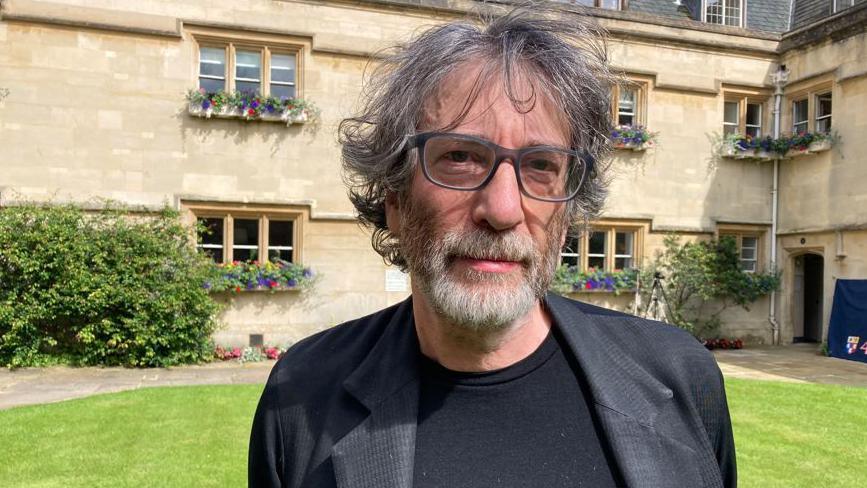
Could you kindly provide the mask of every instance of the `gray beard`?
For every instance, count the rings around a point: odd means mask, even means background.
[[[414,202],[402,202],[401,248],[414,280],[434,311],[452,325],[473,332],[493,332],[507,330],[517,321],[528,314],[532,308],[546,293],[551,281],[559,254],[560,235],[563,231],[562,214],[553,216],[548,227],[560,231],[549,240],[547,248],[540,252],[531,236],[510,231],[499,232],[478,228],[461,232],[453,231],[437,236],[437,223],[431,212]],[[454,260],[462,257],[480,259],[493,259],[519,262],[522,268],[519,275],[512,273],[505,275],[467,270],[458,273],[453,267]]]

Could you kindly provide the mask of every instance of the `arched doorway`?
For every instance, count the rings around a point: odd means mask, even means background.
[[[824,260],[821,255],[810,253],[794,257],[793,315],[793,342],[822,342],[823,295]]]

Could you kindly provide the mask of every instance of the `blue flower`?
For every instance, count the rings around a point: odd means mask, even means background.
[[[297,281],[294,279],[291,278],[287,280],[287,286],[291,288],[293,288],[297,286]]]
[[[201,105],[202,109],[207,109],[209,108],[211,104],[209,100],[206,99],[202,101]]]
[[[304,278],[311,278],[313,275],[313,271],[309,268],[305,268],[302,274]]]

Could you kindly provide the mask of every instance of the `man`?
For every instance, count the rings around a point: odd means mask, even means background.
[[[351,197],[362,221],[372,228],[374,248],[390,262],[410,271],[413,296],[401,304],[321,333],[296,344],[274,368],[256,413],[250,447],[249,478],[251,486],[330,487],[550,487],[573,486],[710,487],[735,485],[734,446],[721,376],[711,356],[695,340],[678,329],[546,294],[570,222],[584,222],[600,208],[604,189],[598,164],[608,146],[610,73],[597,31],[579,19],[538,18],[522,8],[481,25],[460,22],[429,30],[385,60],[369,84],[362,114],[341,124],[344,160]]]

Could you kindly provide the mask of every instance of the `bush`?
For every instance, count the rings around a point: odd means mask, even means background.
[[[0,209],[0,364],[10,367],[33,366],[59,362],[84,365],[163,366],[207,360],[212,356],[210,337],[215,327],[218,307],[203,286],[212,268],[209,261],[190,244],[191,231],[180,220],[177,211],[165,209],[153,216],[133,215],[123,209],[113,208],[97,213],[87,213],[70,205],[44,207],[29,205]]]
[[[657,255],[656,260],[641,271],[643,303],[651,304],[650,296],[654,275],[659,273],[665,278],[661,280],[662,289],[667,307],[665,311],[670,322],[693,333],[698,338],[708,338],[717,335],[721,325],[720,314],[729,307],[735,305],[748,310],[750,304],[778,289],[780,284],[780,274],[773,271],[766,273],[746,273],[741,270],[740,257],[736,243],[732,237],[724,237],[718,240],[681,244],[676,236],[667,236],[664,241],[665,250]]]

